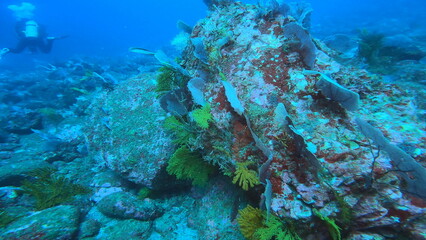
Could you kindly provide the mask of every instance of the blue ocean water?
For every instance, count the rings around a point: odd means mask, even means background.
[[[68,39],[55,43],[54,50],[50,56],[43,56],[52,59],[63,59],[77,55],[115,56],[125,54],[130,46],[140,46],[150,49],[156,49],[169,43],[178,32],[176,25],[177,20],[182,20],[193,25],[206,14],[206,8],[202,1],[193,1],[189,0],[179,1],[127,1],[120,3],[114,0],[76,1],[61,1],[42,0],[30,2],[37,7],[33,16],[41,23],[45,25],[49,34],[54,36],[63,35],[71,35]],[[17,40],[14,28],[15,18],[7,6],[14,3],[19,5],[20,1],[1,1],[0,6],[0,47],[14,46]],[[17,60],[25,61],[24,57]]]
[[[170,43],[171,39],[180,31],[176,26],[176,21],[181,20],[190,25],[194,25],[199,20],[206,16],[207,10],[203,1],[191,0],[171,1],[167,0],[149,1],[133,1],[129,0],[118,3],[114,0],[72,1],[36,0],[30,2],[36,6],[35,19],[46,26],[49,34],[54,36],[63,35],[71,35],[67,40],[55,43],[54,50],[49,56],[41,56],[48,59],[63,59],[77,55],[111,56],[125,54],[129,46],[138,46],[154,50]],[[320,37],[333,33],[352,32],[362,28],[375,28],[380,32],[395,31],[402,25],[411,29],[422,28],[426,26],[426,19],[424,15],[426,8],[425,2],[421,0],[409,0],[373,1],[363,0],[357,1],[319,0],[306,1],[311,3],[313,9],[312,20],[312,32]],[[17,37],[14,29],[15,19],[12,12],[6,7],[11,4],[19,5],[20,1],[5,0],[0,3],[0,47],[10,47],[16,45]],[[13,58],[7,61],[25,61],[24,57]],[[249,0],[243,2],[252,3],[258,2]]]

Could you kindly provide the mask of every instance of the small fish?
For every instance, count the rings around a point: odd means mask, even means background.
[[[269,179],[266,179],[266,181],[265,192],[263,193],[265,198],[265,202],[267,214],[267,222],[269,219],[270,213],[272,202],[272,195],[273,191],[272,189],[272,185]]]
[[[137,47],[130,47],[129,50],[131,52],[143,54],[150,55],[154,55],[155,53],[143,48]]]
[[[184,21],[179,20],[177,23],[177,26],[178,28],[186,33],[191,34],[193,29],[194,28],[190,26],[183,22]]]
[[[35,129],[33,129],[31,128],[32,131],[37,134],[43,139],[49,141],[60,141],[61,139],[49,133],[46,133],[42,131]]]
[[[70,88],[70,89],[75,91],[86,95],[90,94],[87,90],[74,87]]]
[[[108,117],[103,117],[101,120],[102,124],[109,130],[112,130],[110,123],[110,118]]]

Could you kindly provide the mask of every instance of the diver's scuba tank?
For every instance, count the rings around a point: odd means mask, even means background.
[[[23,31],[25,36],[25,37],[30,38],[37,38],[39,37],[39,33],[38,28],[39,28],[38,24],[34,21],[32,20],[30,20],[25,23],[25,30]]]

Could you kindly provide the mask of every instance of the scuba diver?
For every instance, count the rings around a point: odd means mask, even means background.
[[[35,21],[33,19],[35,6],[28,2],[24,2],[19,5],[9,5],[8,7],[14,14],[17,21],[15,28],[19,38],[19,41],[15,48],[4,48],[0,50],[0,59],[4,54],[11,53],[20,53],[27,48],[33,53],[40,51],[44,53],[48,53],[51,51],[54,40],[58,39],[62,39],[68,36],[56,37],[48,37],[44,27],[40,25]]]
[[[44,27],[40,25],[35,21],[30,19],[23,19],[18,21],[15,28],[19,38],[19,41],[15,48],[3,48],[0,52],[0,56],[10,52],[11,53],[20,53],[27,48],[33,53],[40,51],[44,53],[48,53],[52,50],[53,40],[66,38],[68,36],[54,37],[48,37]]]

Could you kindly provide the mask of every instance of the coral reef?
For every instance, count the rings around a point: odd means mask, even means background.
[[[421,141],[424,124],[416,121],[415,116],[408,120],[402,118],[400,111],[409,112],[402,107],[404,99],[408,101],[411,97],[394,85],[374,84],[375,76],[354,68],[342,66],[330,58],[327,51],[319,41],[312,39],[310,35],[291,15],[292,10],[283,15],[278,11],[271,16],[258,6],[235,2],[216,6],[209,16],[194,26],[191,38],[202,38],[206,50],[210,51],[209,66],[199,56],[200,51],[189,44],[183,55],[182,65],[193,78],[204,79],[203,95],[210,107],[213,118],[208,129],[204,130],[195,142],[190,143],[192,149],[200,149],[205,160],[215,159],[224,174],[235,173],[234,182],[240,181],[244,189],[248,189],[250,180],[260,176],[269,181],[272,191],[270,204],[271,216],[299,222],[295,227],[303,239],[312,235],[328,235],[337,240],[363,229],[374,228],[379,233],[391,226],[395,229],[404,229],[416,237],[420,234],[414,223],[419,223],[425,211],[421,188],[414,191],[398,173],[398,168],[390,155],[381,153],[386,150],[372,145],[354,125],[358,118],[367,119],[380,118],[380,127],[391,141],[401,144],[409,141],[419,153],[413,160],[418,161],[424,158],[425,145]],[[243,179],[241,165],[253,161],[250,178]],[[409,121],[413,128],[402,132],[395,126],[395,122]],[[307,232],[297,227],[326,225],[315,232]],[[224,36],[231,38],[225,44],[221,43]],[[262,186],[254,189],[260,195]],[[398,236],[400,231],[392,231],[393,236]],[[395,95],[403,100],[395,101]],[[367,89],[367,85],[375,87]],[[404,227],[410,222],[410,227]]]
[[[391,48],[401,42],[414,43],[414,37],[392,36],[363,36],[358,50],[356,40],[346,35],[328,39],[325,44],[311,35],[310,18],[312,10],[308,4],[263,0],[254,5],[228,0],[206,0],[209,9],[208,16],[191,27],[181,22],[177,24],[183,32],[176,40],[179,56],[165,48],[154,53],[141,48],[129,48],[132,53],[145,54],[112,64],[101,65],[83,60],[71,60],[63,64],[42,66],[36,74],[18,74],[12,82],[5,79],[12,75],[1,75],[0,103],[0,167],[1,239],[183,239],[260,240],[287,239],[425,239],[426,192],[425,91],[421,82],[424,62],[422,48],[401,47],[397,49]],[[389,61],[399,74],[415,81],[403,86],[389,80],[389,76],[374,75],[358,67],[363,66],[371,70]],[[77,193],[87,192],[73,181],[92,187],[91,194],[74,197]],[[58,171],[47,170],[32,174],[33,169],[52,166]],[[346,39],[345,45],[333,44],[340,39]]]

